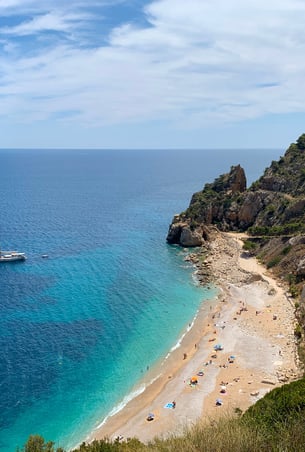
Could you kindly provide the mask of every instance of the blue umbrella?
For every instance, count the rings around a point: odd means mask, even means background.
[[[222,350],[223,348],[221,344],[217,344],[214,346],[214,350]]]

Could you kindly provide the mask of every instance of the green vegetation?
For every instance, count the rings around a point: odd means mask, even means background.
[[[298,298],[300,294],[300,290],[299,286],[295,285],[291,285],[289,289],[290,291],[290,295],[291,293],[292,298]]]
[[[302,337],[302,329],[300,325],[298,324],[295,328],[294,333],[295,336],[299,341]]]
[[[195,230],[198,226],[199,225],[197,221],[193,220],[190,222],[190,228],[192,231]]]
[[[271,204],[267,206],[266,209],[267,214],[269,215],[273,214],[276,210],[276,206],[273,204]]]
[[[288,274],[286,277],[287,280],[289,284],[289,291],[292,297],[295,298],[299,297],[300,293],[300,290],[299,285],[298,285],[296,276],[293,274]]]
[[[268,262],[267,263],[266,265],[268,269],[269,269],[279,264],[280,260],[281,260],[280,256],[277,256],[275,257]]]
[[[305,169],[301,169],[300,174],[300,176],[301,182],[305,182]]]
[[[256,249],[257,245],[252,241],[248,240],[245,240],[243,244],[243,250],[247,251],[252,252]]]
[[[288,239],[292,236],[305,234],[305,133],[292,144],[278,162],[273,161],[262,177],[246,191],[236,178],[236,167],[232,167],[230,173],[222,175],[212,183],[205,185],[203,190],[194,194],[189,207],[180,217],[187,221],[193,231],[202,224],[206,226],[215,225],[221,230],[243,230],[254,236],[244,242],[243,249],[254,254],[279,276],[286,278],[292,298],[298,298],[303,287],[305,276],[297,273],[298,264],[305,254],[305,244],[300,240],[295,241],[296,245],[289,244]],[[107,439],[95,441],[88,446],[84,443],[72,452],[227,452],[238,452],[242,451],[253,452],[303,452],[305,448],[305,378],[273,390],[242,414],[240,407],[236,409],[233,417],[205,423],[198,423],[191,428],[181,431],[181,436],[173,436],[165,440],[157,439],[145,445],[133,437],[122,441],[111,441]],[[295,307],[299,324],[295,326],[294,334],[298,342],[299,359],[305,364],[304,326],[305,322],[305,305],[297,300]],[[38,435],[30,437],[27,443],[19,452],[64,452],[60,447],[56,449],[54,443],[45,441]],[[204,260],[205,254],[198,258]],[[245,216],[240,219],[241,211]]]
[[[289,245],[285,247],[284,247],[281,252],[282,255],[284,256],[288,254],[289,254],[289,253],[292,248],[292,247],[293,246]]]
[[[297,141],[297,145],[298,149],[303,150],[305,149],[305,134],[302,134],[298,139]]]
[[[305,232],[305,133],[297,139],[296,143],[291,144],[283,157],[276,161],[272,161],[270,165],[265,171],[263,176],[253,183],[249,189],[244,189],[242,171],[239,167],[231,167],[231,171],[216,178],[213,183],[206,183],[202,191],[193,195],[190,205],[186,212],[186,219],[192,222],[204,223],[205,225],[214,224],[221,230],[234,230],[246,231],[255,236],[272,236],[293,235]],[[253,204],[253,215],[247,213]]]
[[[88,446],[84,443],[72,452],[184,452],[227,452],[239,452],[243,451],[252,452],[289,451],[304,452],[305,436],[305,379],[303,378],[297,381],[283,386],[272,391],[241,415],[241,410],[233,417],[203,423],[199,422],[193,428],[187,429],[178,437],[174,435],[165,440],[157,439],[146,445],[135,439],[129,439],[120,442],[107,440],[95,441]],[[27,452],[62,452],[62,449],[55,449],[53,443],[45,444],[44,440],[36,435],[31,437],[22,451]]]
[[[54,442],[51,441],[45,442],[44,438],[43,438],[39,435],[31,435],[28,440],[25,446],[20,450],[23,452],[64,452],[64,449],[60,448],[60,447],[55,449],[54,446]],[[19,449],[16,450],[19,451]]]
[[[247,232],[253,236],[289,236],[294,235],[297,233],[305,232],[305,226],[303,222],[299,221],[300,222],[288,223],[279,225],[269,226],[252,226],[248,228]]]
[[[305,380],[303,377],[302,379],[275,389],[262,399],[248,409],[244,416],[244,420],[250,425],[253,424],[257,427],[267,431],[273,435],[281,431],[284,426],[293,425],[294,421],[298,419],[304,422],[305,410]]]

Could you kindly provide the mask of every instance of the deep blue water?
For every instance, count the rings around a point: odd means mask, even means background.
[[[153,366],[174,345],[196,313],[201,301],[213,296],[213,290],[196,286],[192,278],[192,268],[186,266],[179,248],[166,245],[165,239],[169,224],[174,214],[187,208],[192,193],[238,163],[245,167],[250,183],[259,176],[272,159],[279,159],[282,150],[215,151],[183,150],[154,151],[0,150],[1,181],[0,188],[0,241],[2,249],[16,249],[27,253],[26,263],[0,264],[0,451],[10,452],[23,445],[30,433],[38,433],[64,447],[72,446],[84,438],[116,406],[133,390],[148,366]],[[41,258],[48,253],[49,259]]]

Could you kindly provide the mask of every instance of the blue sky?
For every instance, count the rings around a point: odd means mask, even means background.
[[[0,147],[89,148],[285,148],[305,131],[305,0],[160,0],[156,1],[124,0],[0,0]]]

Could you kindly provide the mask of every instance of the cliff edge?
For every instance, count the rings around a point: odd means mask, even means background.
[[[216,178],[213,183],[207,183],[201,191],[193,194],[189,206],[185,212],[174,216],[167,235],[167,242],[185,247],[194,247],[208,245],[216,228],[220,231],[229,232],[242,232],[247,234],[244,244],[245,252],[257,256],[266,267],[273,270],[274,274],[287,282],[292,297],[298,298],[297,306],[298,316],[302,327],[295,333],[302,337],[305,323],[305,287],[304,283],[305,275],[305,133],[296,142],[291,144],[283,156],[277,161],[272,161],[270,166],[266,168],[263,175],[247,189],[245,170],[240,165],[232,166],[229,172]]]

